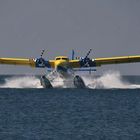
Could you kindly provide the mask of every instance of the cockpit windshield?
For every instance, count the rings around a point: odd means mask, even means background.
[[[55,60],[64,60],[68,61],[69,59],[66,57],[56,57]]]
[[[62,58],[62,60],[68,60],[68,58]]]
[[[56,60],[61,60],[61,58],[56,58]]]

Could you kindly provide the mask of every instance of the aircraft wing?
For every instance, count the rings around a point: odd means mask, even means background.
[[[96,66],[106,65],[115,64],[129,63],[133,63],[140,62],[140,55],[135,55],[137,56],[127,56],[115,57],[101,58],[97,58],[94,60],[93,58],[93,62],[94,61]]]
[[[98,58],[87,60],[82,59],[80,60],[81,59],[75,60],[71,60],[70,63],[72,68],[88,67],[98,67],[104,65],[118,64],[127,63],[133,63],[140,62],[140,55],[137,55],[133,56],[126,56],[114,57]]]
[[[35,67],[35,63],[33,59],[29,59],[17,58],[0,58],[0,64],[4,64],[13,65],[25,65],[28,66],[26,65],[33,67]]]
[[[49,60],[49,61],[42,59],[44,58],[35,59],[21,58],[0,58],[0,64],[15,65],[21,65],[26,66],[37,67],[42,68],[46,67],[51,68],[49,67],[54,67],[54,61],[53,60]]]

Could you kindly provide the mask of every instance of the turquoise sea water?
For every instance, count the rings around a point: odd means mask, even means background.
[[[87,140],[134,140],[132,139],[139,140],[140,138],[140,89],[138,88],[140,83],[140,76],[127,76],[123,77],[123,81],[118,81],[125,85],[122,89],[116,88],[81,89],[67,88],[43,89],[38,87],[38,83],[32,85],[37,87],[32,88],[27,86],[26,88],[22,85],[28,77],[2,76],[0,78],[1,87],[0,90],[0,140],[56,140],[60,139],[61,140],[82,140],[80,139]],[[36,78],[31,82],[38,82]],[[26,83],[31,84],[29,79]],[[127,86],[134,87],[131,89]]]

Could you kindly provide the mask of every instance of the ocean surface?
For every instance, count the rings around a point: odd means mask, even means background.
[[[94,79],[85,77],[87,78],[83,79],[88,83],[89,88],[85,89],[66,88],[43,89],[39,84],[39,78],[35,76],[0,76],[0,140],[140,140],[140,76],[122,76],[117,73],[112,73],[101,76]]]

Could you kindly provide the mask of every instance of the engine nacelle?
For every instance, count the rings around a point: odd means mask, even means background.
[[[37,58],[35,61],[36,67],[41,68],[46,68],[44,67],[50,68],[51,67],[49,61],[46,60],[42,58]]]

